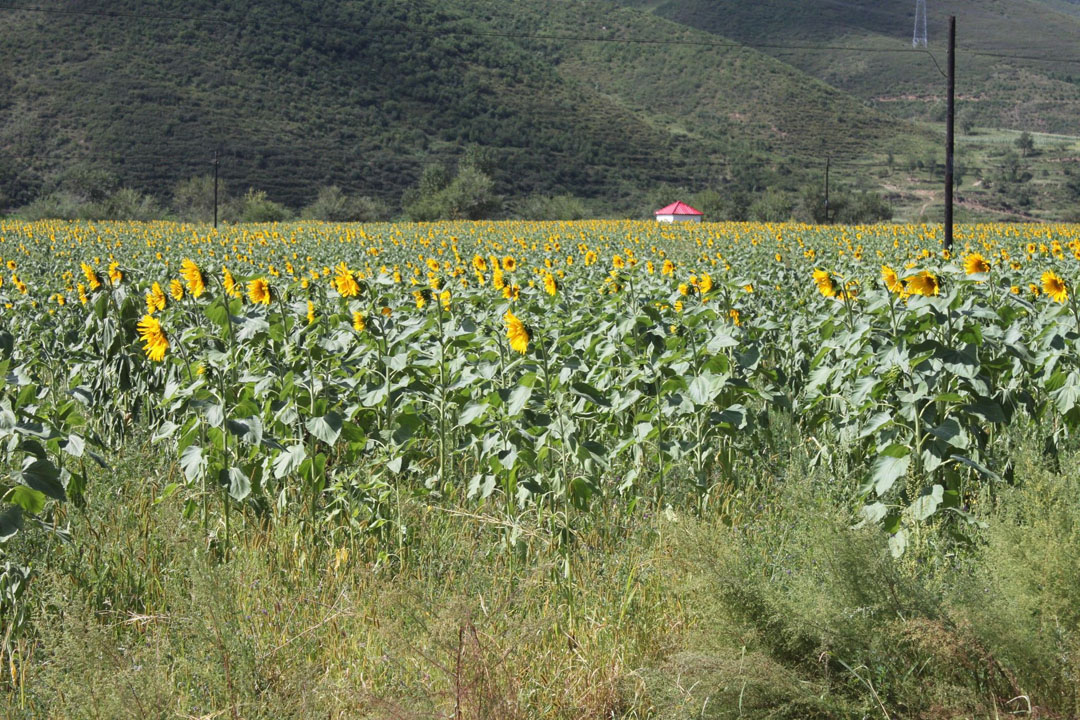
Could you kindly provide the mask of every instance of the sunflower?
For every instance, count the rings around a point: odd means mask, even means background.
[[[1064,303],[1068,296],[1067,288],[1062,278],[1052,271],[1045,271],[1041,277],[1042,289],[1044,293],[1048,295],[1057,303]]]
[[[166,297],[164,292],[158,282],[154,282],[150,291],[145,296],[147,311],[151,316],[154,312],[164,310],[166,305]]]
[[[243,292],[241,287],[235,280],[228,268],[223,266],[223,284],[227,295],[235,298],[242,297]]]
[[[307,303],[307,319],[309,325],[315,322],[315,317],[314,304],[309,300]]]
[[[815,269],[813,273],[813,278],[820,293],[826,298],[836,297],[838,293],[836,286],[829,272],[821,269]]]
[[[417,308],[421,309],[426,305],[425,291],[413,291],[413,297]]]
[[[597,261],[597,255],[594,251],[590,250],[585,253],[584,261],[586,266],[589,266],[593,264]]]
[[[940,286],[938,278],[925,270],[917,274],[904,279],[907,294],[929,296],[937,296],[940,292]]]
[[[168,341],[157,319],[151,315],[147,314],[140,321],[137,327],[140,337],[145,344],[143,348],[148,358],[155,362],[161,362],[169,345]]]
[[[352,272],[343,261],[335,267],[336,274],[333,283],[336,290],[343,297],[353,297],[359,295],[360,288]]]
[[[881,277],[888,291],[900,295],[904,294],[904,285],[900,280],[895,270],[888,266],[884,265],[881,268]]]
[[[185,259],[181,265],[181,274],[184,278],[187,284],[188,291],[196,298],[200,297],[205,291],[205,284],[203,276],[197,265],[191,259]]]
[[[554,276],[550,273],[546,273],[543,280],[545,292],[554,297],[557,293],[559,288],[558,284]]]
[[[113,286],[117,286],[122,282],[124,275],[119,269],[119,263],[115,261],[109,264],[108,273],[110,281]]]
[[[353,328],[358,332],[364,331],[366,327],[366,320],[364,315],[359,311],[355,311],[353,314]]]
[[[739,311],[733,307],[729,312],[729,316],[735,326],[740,326],[741,324]]]
[[[174,300],[179,301],[183,299],[184,293],[183,285],[179,280],[174,278],[170,282],[170,294]]]
[[[257,304],[269,305],[271,298],[270,286],[265,278],[260,277],[253,280],[248,283],[248,297],[251,302]]]
[[[507,330],[507,335],[512,349],[521,354],[525,354],[532,336],[526,325],[508,310],[504,316],[504,320]]]
[[[449,311],[451,306],[452,293],[448,290],[443,290],[439,296],[439,300],[444,311]]]
[[[503,269],[507,272],[514,272],[517,268],[516,261],[512,256],[508,255],[503,258],[502,263]]]
[[[701,275],[698,282],[698,288],[702,295],[704,295],[711,291],[713,286],[713,282],[710,275],[706,273]]]
[[[990,263],[986,260],[984,256],[979,253],[973,253],[965,257],[963,265],[966,274],[970,275],[986,273],[990,271],[991,267]]]
[[[81,268],[91,292],[101,287],[102,284],[95,270],[91,266],[84,262],[85,263],[81,263]]]
[[[612,257],[612,264],[615,269],[623,269],[625,266],[625,260],[621,255],[617,254]]]
[[[86,286],[82,283],[78,283],[77,287],[77,291],[80,302],[84,305],[87,305],[89,299],[86,293]]]
[[[478,254],[473,257],[472,263],[475,270],[480,273],[486,272],[487,268],[487,264],[485,260],[481,255]]]
[[[674,263],[670,260],[665,260],[662,266],[661,274],[667,276],[674,274],[675,267]]]

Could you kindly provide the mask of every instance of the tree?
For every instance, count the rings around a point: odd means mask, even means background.
[[[974,134],[975,126],[975,119],[973,113],[969,112],[962,112],[959,117],[959,123],[961,131],[964,135],[970,135]]]
[[[752,219],[764,222],[783,222],[790,219],[792,211],[792,203],[789,197],[781,191],[774,188],[769,188],[750,206],[749,214]]]
[[[249,188],[248,192],[239,202],[239,221],[247,223],[266,223],[283,221],[291,218],[291,214],[286,207],[269,199],[266,192]]]
[[[1025,131],[1015,140],[1015,146],[1021,151],[1023,158],[1032,155],[1035,147],[1032,135],[1029,132]]]
[[[464,164],[453,179],[449,180],[447,171],[440,165],[432,165],[425,168],[418,185],[403,193],[402,204],[407,216],[413,221],[424,222],[445,219],[483,219],[491,217],[502,209],[502,198],[494,193],[494,182],[490,177],[471,164]]]
[[[589,212],[583,199],[567,194],[558,196],[536,195],[531,195],[522,202],[518,210],[518,215],[525,219],[534,220],[579,220],[589,216]]]
[[[332,222],[371,222],[379,219],[382,214],[376,201],[366,196],[356,197],[347,195],[338,186],[327,186],[320,189],[315,201],[303,209],[301,218],[311,220],[322,220]]]
[[[177,183],[173,193],[173,208],[181,220],[190,222],[207,223],[213,221],[214,205],[214,181],[212,175],[207,174],[190,178]],[[219,181],[218,195],[219,199],[219,215],[223,220],[225,214],[223,210],[226,205],[228,196],[224,182]]]

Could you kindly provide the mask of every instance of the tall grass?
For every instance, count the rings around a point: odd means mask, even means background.
[[[805,455],[779,420],[769,460],[708,508],[600,512],[567,522],[572,542],[556,542],[545,525],[505,528],[503,515],[436,505],[403,492],[393,506],[404,536],[390,552],[360,536],[327,532],[313,539],[309,527],[249,515],[227,562],[177,498],[160,495],[177,470],[142,447],[130,446],[114,480],[99,477],[86,508],[70,515],[78,542],[65,544],[28,533],[19,542],[52,543],[29,590],[30,624],[5,660],[0,715],[13,718],[356,718],[811,718],[1068,717],[1077,715],[1080,587],[1080,474],[1069,452],[1053,461],[1018,441],[1013,484],[988,491],[976,511],[983,523],[969,544],[951,538],[947,525],[926,527],[901,560],[893,559],[879,530],[855,529],[842,500],[849,492]]]

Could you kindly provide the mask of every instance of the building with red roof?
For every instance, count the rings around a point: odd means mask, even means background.
[[[701,222],[703,217],[703,213],[692,207],[680,201],[678,201],[655,212],[657,222],[664,222],[668,223],[675,222]]]

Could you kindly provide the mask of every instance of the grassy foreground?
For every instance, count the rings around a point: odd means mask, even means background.
[[[570,515],[556,531],[573,536],[558,549],[548,524],[509,531],[499,518],[402,491],[392,500],[405,535],[380,543],[251,512],[228,561],[195,519],[184,519],[181,500],[160,495],[179,468],[156,457],[153,446],[131,443],[115,472],[92,483],[87,511],[71,510],[73,544],[23,532],[16,541],[42,558],[27,592],[31,616],[5,665],[0,715],[9,718],[613,718],[1076,717],[1080,656],[1080,475],[1074,454],[1051,457],[1023,449],[1039,444],[1017,441],[1015,481],[974,509],[985,524],[974,544],[942,552],[947,539],[930,524],[899,561],[891,558],[881,529],[851,529],[846,489],[793,442],[703,516],[670,509],[592,514],[587,524]]]

